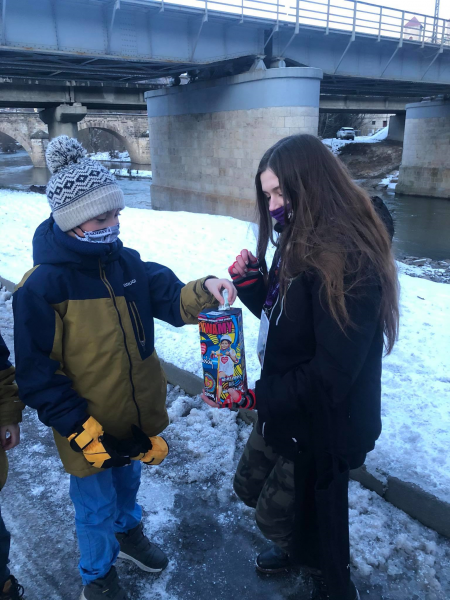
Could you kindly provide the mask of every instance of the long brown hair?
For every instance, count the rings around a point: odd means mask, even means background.
[[[260,174],[269,168],[278,177],[284,201],[286,225],[278,241],[282,259],[279,273],[281,293],[285,295],[289,281],[304,272],[318,272],[322,280],[322,292],[332,316],[343,331],[348,326],[352,326],[346,306],[346,297],[363,295],[368,288],[364,284],[374,277],[381,289],[380,321],[383,327],[386,351],[390,354],[398,335],[399,314],[398,299],[398,280],[396,266],[391,250],[391,241],[385,226],[378,216],[367,193],[355,184],[344,165],[315,136],[303,134],[288,137],[279,141],[266,152],[261,161],[255,178],[259,218],[259,232],[257,254],[265,275],[268,271],[265,259],[269,241],[276,245],[268,200],[262,189]]]

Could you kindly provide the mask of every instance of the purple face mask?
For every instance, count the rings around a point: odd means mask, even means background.
[[[273,211],[269,211],[272,218],[282,225],[286,224],[285,223],[285,208],[286,207],[282,206]]]

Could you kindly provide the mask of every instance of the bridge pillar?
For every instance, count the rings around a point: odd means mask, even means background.
[[[278,140],[291,134],[306,133],[317,135],[318,124],[321,69],[295,67],[252,71],[240,75],[148,92],[146,96],[149,117],[150,149],[152,160],[153,181],[151,191],[153,208],[161,210],[180,210],[232,216],[251,221],[255,215],[255,199],[254,178],[262,154]]]
[[[50,140],[60,135],[67,135],[73,138],[77,137],[78,128],[77,123],[82,120],[83,120],[87,113],[87,107],[80,105],[67,105],[63,104],[59,106],[45,109],[39,113],[39,117],[48,127]]]
[[[406,108],[406,117],[402,164],[400,168],[399,179],[395,193],[423,196],[450,198],[450,156],[449,149],[450,127],[450,101],[439,100],[408,104]]]
[[[30,136],[31,151],[30,156],[34,167],[42,168],[46,168],[46,164],[45,153],[49,140],[49,134],[41,130],[38,130]]]
[[[127,139],[127,148],[130,158],[131,162],[142,165],[151,165],[150,149],[149,140],[149,134],[150,133],[146,132],[142,134],[131,139]]]
[[[389,120],[388,139],[396,141],[404,142],[405,126],[406,114],[400,114],[396,115],[392,115]]]

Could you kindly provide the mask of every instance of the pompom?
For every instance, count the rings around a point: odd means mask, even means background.
[[[49,170],[54,174],[61,170],[63,168],[77,163],[86,156],[86,151],[80,143],[75,138],[70,138],[66,135],[62,135],[49,142],[46,152],[46,159]]]

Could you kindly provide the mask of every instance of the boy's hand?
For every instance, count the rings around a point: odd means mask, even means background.
[[[226,279],[207,279],[204,285],[205,287],[219,302],[222,306],[224,304],[224,300],[221,294],[222,289],[227,289],[229,293],[229,301],[230,305],[234,303],[237,295],[237,291],[232,282]]]
[[[13,424],[9,425],[0,427],[0,441],[1,445],[5,451],[10,450],[15,447],[20,443],[20,426],[17,424]],[[9,436],[6,435],[9,433]]]
[[[88,417],[85,422],[78,427],[76,432],[70,435],[68,438],[71,448],[76,452],[82,453],[88,462],[94,467],[99,469],[103,469],[115,467],[121,467],[130,464],[131,460],[129,456],[121,456],[117,451],[116,447],[118,447],[120,442],[110,435],[104,433],[102,426],[92,417]]]
[[[131,455],[132,460],[139,460],[145,464],[150,465],[158,465],[162,463],[169,453],[169,447],[167,441],[161,436],[156,436],[148,437],[140,428],[133,424],[131,428],[133,437],[138,448],[138,453]]]

